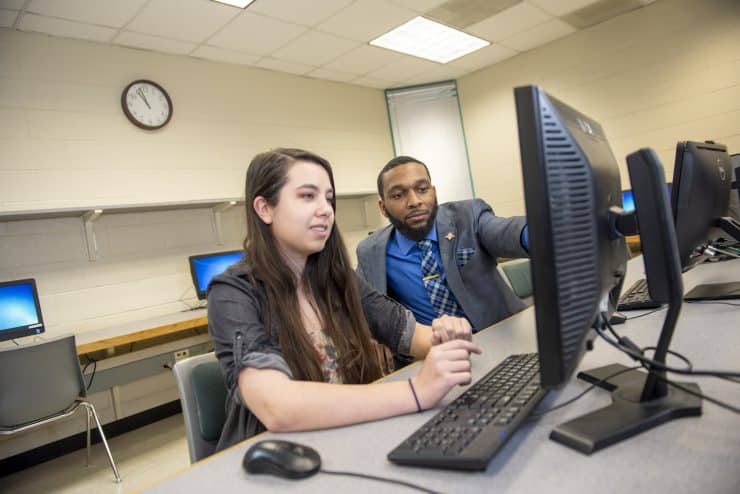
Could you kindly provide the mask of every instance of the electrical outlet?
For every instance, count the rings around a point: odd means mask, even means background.
[[[175,362],[186,358],[189,357],[189,349],[185,349],[174,352],[174,358]]]

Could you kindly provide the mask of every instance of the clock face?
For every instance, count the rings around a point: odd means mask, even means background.
[[[121,99],[123,110],[126,115],[133,123],[141,128],[151,130],[160,128],[168,123],[172,115],[172,103],[166,91],[161,86],[151,81],[139,80],[131,83],[124,90]]]

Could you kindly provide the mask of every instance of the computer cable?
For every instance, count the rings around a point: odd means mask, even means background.
[[[658,362],[635,353],[633,349],[634,343],[630,342],[626,345],[620,342],[612,341],[597,325],[595,328],[598,334],[609,343],[636,360],[640,361],[645,369],[649,372],[654,368],[668,372],[672,372],[681,374],[724,378],[730,375],[736,377],[740,376],[740,373],[719,371],[694,370],[693,368],[685,369],[677,369],[666,366]],[[661,376],[656,374],[658,379],[687,393],[708,401],[720,407],[733,412],[740,415],[740,408],[734,406],[714,398],[701,393],[697,393]],[[608,325],[608,320],[602,312],[602,322]],[[630,340],[622,336],[622,340]]]
[[[320,472],[332,475],[343,476],[356,477],[399,485],[400,485],[423,492],[430,494],[443,494],[439,491],[435,491],[409,482],[361,473],[329,470],[323,469],[318,470]]]
[[[656,376],[659,380],[664,382],[689,394],[712,403],[715,405],[733,412],[733,413],[740,414],[740,408],[734,406],[711,397],[705,394],[696,392],[678,384],[668,379],[664,378],[660,376]]]
[[[630,317],[627,317],[626,320],[631,320],[647,316],[666,309],[665,305],[664,307],[660,307],[647,312]]]
[[[630,371],[639,369],[643,367],[642,365],[636,365],[638,366],[629,367],[609,375],[593,383],[577,395],[559,404],[539,412],[534,412],[530,413],[529,418],[538,418],[546,414],[569,405],[580,399],[595,388],[613,378]]]
[[[648,365],[654,369],[678,374],[715,377],[740,377],[740,372],[735,371],[715,370],[703,370],[677,368],[669,366],[646,357],[640,353],[640,348],[635,345],[628,337],[620,337],[616,342],[606,335],[599,325],[595,325],[594,328],[599,336],[611,345],[630,356],[635,360]],[[606,327],[610,326],[607,318],[605,318],[605,313],[602,313],[602,323]]]
[[[95,376],[97,364],[97,360],[91,358],[87,355],[85,355],[88,361],[85,365],[82,370],[83,375],[91,364],[93,365],[93,369],[91,373],[90,379],[86,387],[86,391],[89,390],[93,382],[93,380]]]

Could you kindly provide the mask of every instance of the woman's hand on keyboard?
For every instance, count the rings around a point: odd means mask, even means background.
[[[456,339],[433,346],[427,355],[419,372],[412,379],[415,388],[422,408],[427,409],[433,407],[454,385],[465,385],[471,383],[471,374],[470,353],[482,354],[482,349],[470,341]]]

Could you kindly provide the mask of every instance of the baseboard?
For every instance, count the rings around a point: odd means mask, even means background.
[[[79,433],[4,459],[0,460],[0,478],[86,447],[86,435],[85,431]],[[108,440],[114,437],[182,412],[179,399],[156,407],[110,423],[104,424],[103,427]],[[93,428],[91,435],[91,442],[95,444],[101,441],[97,428]]]

